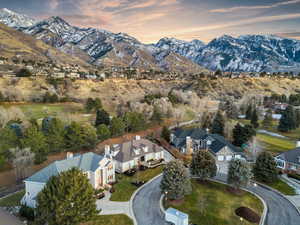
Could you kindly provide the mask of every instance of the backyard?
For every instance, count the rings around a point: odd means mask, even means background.
[[[162,173],[163,168],[162,166],[151,169],[148,169],[144,171],[140,171],[136,173],[135,174],[135,175],[131,177],[123,174],[117,174],[117,178],[118,184],[117,182],[114,186],[115,191],[112,195],[110,199],[112,201],[129,201],[132,195],[138,188],[130,182],[134,182],[138,180],[141,181],[146,181],[146,182],[150,180],[154,177]]]
[[[185,197],[185,200],[181,203],[176,203],[165,202],[166,208],[171,207],[175,208],[185,213],[189,214],[190,222],[194,224],[203,224],[226,225],[241,224],[240,217],[234,214],[236,209],[242,206],[247,207],[251,209],[259,215],[261,215],[263,211],[263,205],[261,201],[257,198],[251,194],[243,191],[241,194],[235,194],[228,191],[228,186],[219,183],[211,182],[204,183],[200,183],[193,179],[192,184],[193,190],[191,194]],[[247,225],[253,224],[244,220],[242,224]]]

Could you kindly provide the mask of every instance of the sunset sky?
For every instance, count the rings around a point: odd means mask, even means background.
[[[135,37],[141,41],[146,43],[155,42],[164,37],[173,37],[186,40],[198,39],[207,42],[216,37],[226,34],[237,36],[243,34],[273,34],[300,39],[300,0],[0,0],[0,8],[7,8],[39,19],[43,19],[52,16],[60,16],[72,24],[83,27],[94,27],[109,30],[113,32],[124,32]]]

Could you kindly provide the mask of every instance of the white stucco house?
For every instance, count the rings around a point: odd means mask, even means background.
[[[142,139],[140,136],[136,136],[135,139],[121,144],[117,144],[112,146],[105,146],[105,155],[110,155],[114,160],[116,172],[123,173],[127,171],[140,165],[147,165],[147,163],[151,161],[155,161],[164,160],[164,149],[156,144],[146,139]]]
[[[36,206],[36,198],[38,194],[44,187],[49,179],[53,176],[59,175],[59,173],[66,171],[73,168],[77,168],[86,174],[92,186],[96,189],[103,187],[115,181],[115,166],[113,161],[111,157],[107,155],[99,155],[91,152],[86,154],[73,155],[72,153],[68,153],[66,159],[58,161],[56,161],[44,168],[25,180],[25,188],[26,192],[24,196],[21,201],[22,204],[35,208]]]

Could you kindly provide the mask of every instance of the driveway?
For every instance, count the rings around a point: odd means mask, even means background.
[[[18,218],[14,216],[9,214],[8,212],[1,209],[0,210],[0,225],[24,225]]]
[[[111,201],[109,200],[111,195],[110,192],[105,192],[105,196],[103,199],[97,200],[96,204],[98,210],[101,210],[100,215],[109,215],[120,214],[124,214],[131,218],[132,218],[132,216],[130,212],[130,202],[123,202]]]
[[[168,224],[164,221],[164,216],[160,210],[159,203],[161,195],[159,184],[160,186],[161,177],[158,177],[150,183],[146,184],[138,193],[133,200],[133,211],[137,221],[137,225],[164,225]],[[264,187],[260,186],[255,187],[251,185],[248,189],[262,197],[265,201],[268,207],[268,211],[265,225],[300,225],[300,215],[294,206],[283,196]],[[226,181],[226,175],[222,174],[218,174],[215,180]],[[209,225],[214,225],[212,224],[206,224]]]

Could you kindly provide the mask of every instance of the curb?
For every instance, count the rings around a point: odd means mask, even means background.
[[[265,201],[262,197],[250,190],[244,189],[246,188],[240,188],[243,190],[250,193],[258,198],[263,203],[264,207],[263,213],[261,217],[259,225],[265,225],[266,216],[267,216],[268,209],[267,205]],[[227,183],[219,180],[212,179],[208,179],[208,180],[219,183],[226,185],[230,186]]]
[[[285,199],[292,204],[300,216],[300,210],[292,201],[287,198],[286,197],[284,194],[277,190],[269,186],[255,181],[256,183],[262,187],[266,188],[267,189],[276,193]]]
[[[165,214],[165,209],[163,205],[163,200],[165,196],[163,193],[160,198],[159,204],[160,202],[160,206],[161,214],[162,212],[164,216]]]
[[[133,201],[135,197],[141,189],[145,187],[147,185],[154,181],[156,179],[160,177],[161,175],[162,177],[162,173],[158,175],[149,180],[149,181],[137,189],[132,195],[129,202],[130,204],[130,212],[132,219],[134,223],[134,225],[138,225],[136,218],[133,211]]]

